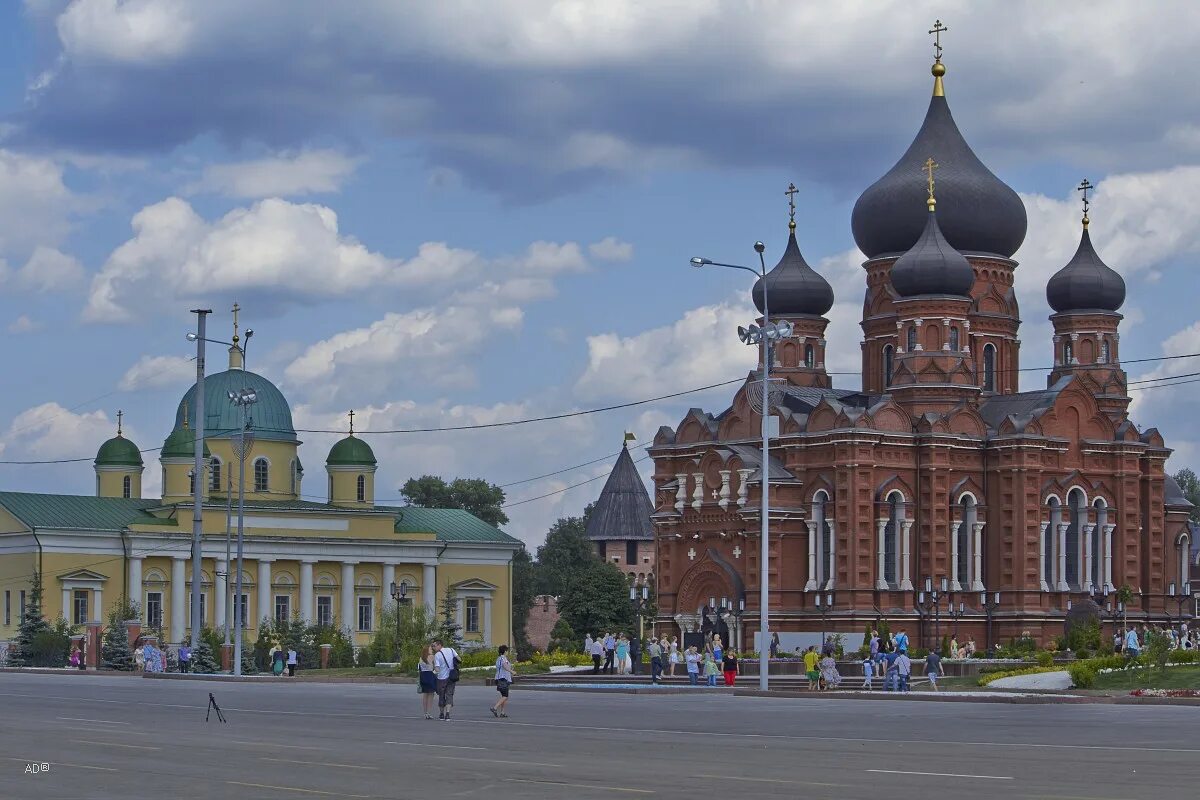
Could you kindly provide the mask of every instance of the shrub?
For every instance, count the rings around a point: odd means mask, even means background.
[[[979,686],[986,686],[996,680],[1003,678],[1038,674],[1042,673],[1060,671],[1058,667],[1053,666],[1049,667],[1031,667],[996,671],[981,675],[978,681]]]
[[[1186,650],[1179,649],[1171,651],[1168,657],[1168,663],[1194,663],[1200,660],[1200,651],[1192,650]]]
[[[1049,667],[1053,665],[1053,657],[1051,653],[1047,651],[1039,651],[1036,655],[1036,659],[1039,666],[1044,667]]]
[[[206,639],[202,638],[191,660],[190,671],[202,674],[213,674],[219,671],[219,665],[216,660],[210,644]]]
[[[1164,673],[1172,648],[1171,638],[1166,634],[1155,630],[1147,630],[1144,655],[1148,670],[1151,666],[1160,674]]]
[[[577,652],[580,647],[576,634],[566,619],[558,619],[551,632],[549,646],[549,651]]]
[[[1068,670],[1075,688],[1080,689],[1088,689],[1094,686],[1096,678],[1096,671],[1090,662],[1079,661],[1071,664]]]

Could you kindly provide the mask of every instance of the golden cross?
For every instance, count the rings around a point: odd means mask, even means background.
[[[940,44],[940,33],[948,31],[948,28],[941,23],[940,19],[935,20],[935,26],[927,33],[935,35],[935,60],[940,63],[942,52],[942,48]]]
[[[351,409],[348,414],[349,418],[349,433],[352,435],[354,432],[354,420],[355,412]]]
[[[234,333],[233,334],[233,343],[235,344],[239,341],[238,330],[238,317],[240,309],[239,303],[235,302],[232,308]]]
[[[116,415],[118,423],[118,428],[117,435],[120,436],[122,435],[122,425],[123,411],[119,409]]]
[[[931,158],[928,158],[924,165],[924,170],[927,175],[928,189],[929,199],[930,203],[934,202],[934,187],[935,183],[934,174],[934,170],[940,166]]]
[[[795,226],[794,217],[795,219],[795,206],[794,197],[798,191],[794,184],[790,182],[787,191],[784,193],[788,196],[789,210],[789,227],[794,230]]]
[[[1088,194],[1089,191],[1095,188],[1086,177],[1076,189],[1082,193],[1083,203],[1083,209],[1084,217],[1086,220],[1090,205]]]

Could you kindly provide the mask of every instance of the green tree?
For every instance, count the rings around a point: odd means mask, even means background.
[[[551,632],[548,648],[550,652],[558,651],[563,652],[578,652],[581,646],[571,625],[564,619],[560,618],[553,628]]]
[[[448,484],[441,476],[424,475],[419,478],[410,478],[401,489],[401,494],[408,505],[428,508],[461,509],[468,511],[489,524],[497,527],[508,523],[509,519],[503,510],[505,494],[501,488],[482,479],[472,478],[456,478]]]
[[[527,549],[523,546],[513,556],[512,569],[513,641],[519,660],[528,660],[532,654],[532,647],[528,639],[527,630],[528,617],[535,601],[535,567]]]
[[[1169,635],[1161,631],[1153,629],[1147,629],[1145,639],[1143,657],[1146,665],[1145,672],[1148,679],[1152,670],[1161,676],[1165,674],[1167,662],[1172,649],[1172,643]]]
[[[575,631],[632,630],[630,605],[628,596],[629,586],[627,579],[614,564],[596,561],[567,586],[559,597],[558,608],[562,617]]]
[[[216,659],[210,642],[205,639],[201,639],[199,644],[192,656],[190,667],[191,672],[202,674],[213,674],[219,672],[219,665]]]
[[[1193,507],[1190,513],[1190,520],[1200,523],[1200,478],[1191,468],[1183,468],[1172,476],[1181,488],[1185,497],[1192,503]]]
[[[438,629],[438,638],[446,645],[458,649],[462,647],[462,629],[457,620],[457,601],[448,586],[441,603],[441,617]]]
[[[132,647],[129,641],[125,622],[139,618],[139,610],[137,604],[130,601],[125,597],[121,597],[108,616],[108,625],[102,637],[101,662],[103,667],[119,671],[133,671],[136,667]]]
[[[592,543],[586,536],[586,523],[591,511],[590,504],[582,517],[559,518],[549,529],[544,543],[538,547],[535,586],[535,595],[561,596],[568,585],[599,561]]]
[[[51,628],[44,618],[42,610],[43,590],[40,572],[34,571],[31,587],[17,632],[8,652],[8,663],[13,666],[42,666],[39,649],[34,643],[44,639],[44,635],[50,632]]]

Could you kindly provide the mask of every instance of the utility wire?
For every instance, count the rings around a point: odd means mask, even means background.
[[[570,490],[596,481],[609,476],[605,473],[557,490],[540,495],[523,499],[502,505],[501,508],[506,509],[522,505],[566,492]],[[646,455],[635,461],[634,464],[639,464],[649,459],[650,455]]]

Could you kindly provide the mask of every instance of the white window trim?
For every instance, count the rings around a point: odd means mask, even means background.
[[[376,616],[376,606],[374,594],[368,594],[360,593],[356,595],[355,612],[355,632],[371,632],[375,630]],[[369,601],[370,613],[370,626],[365,628],[361,626],[361,615],[362,601],[365,599]]]

